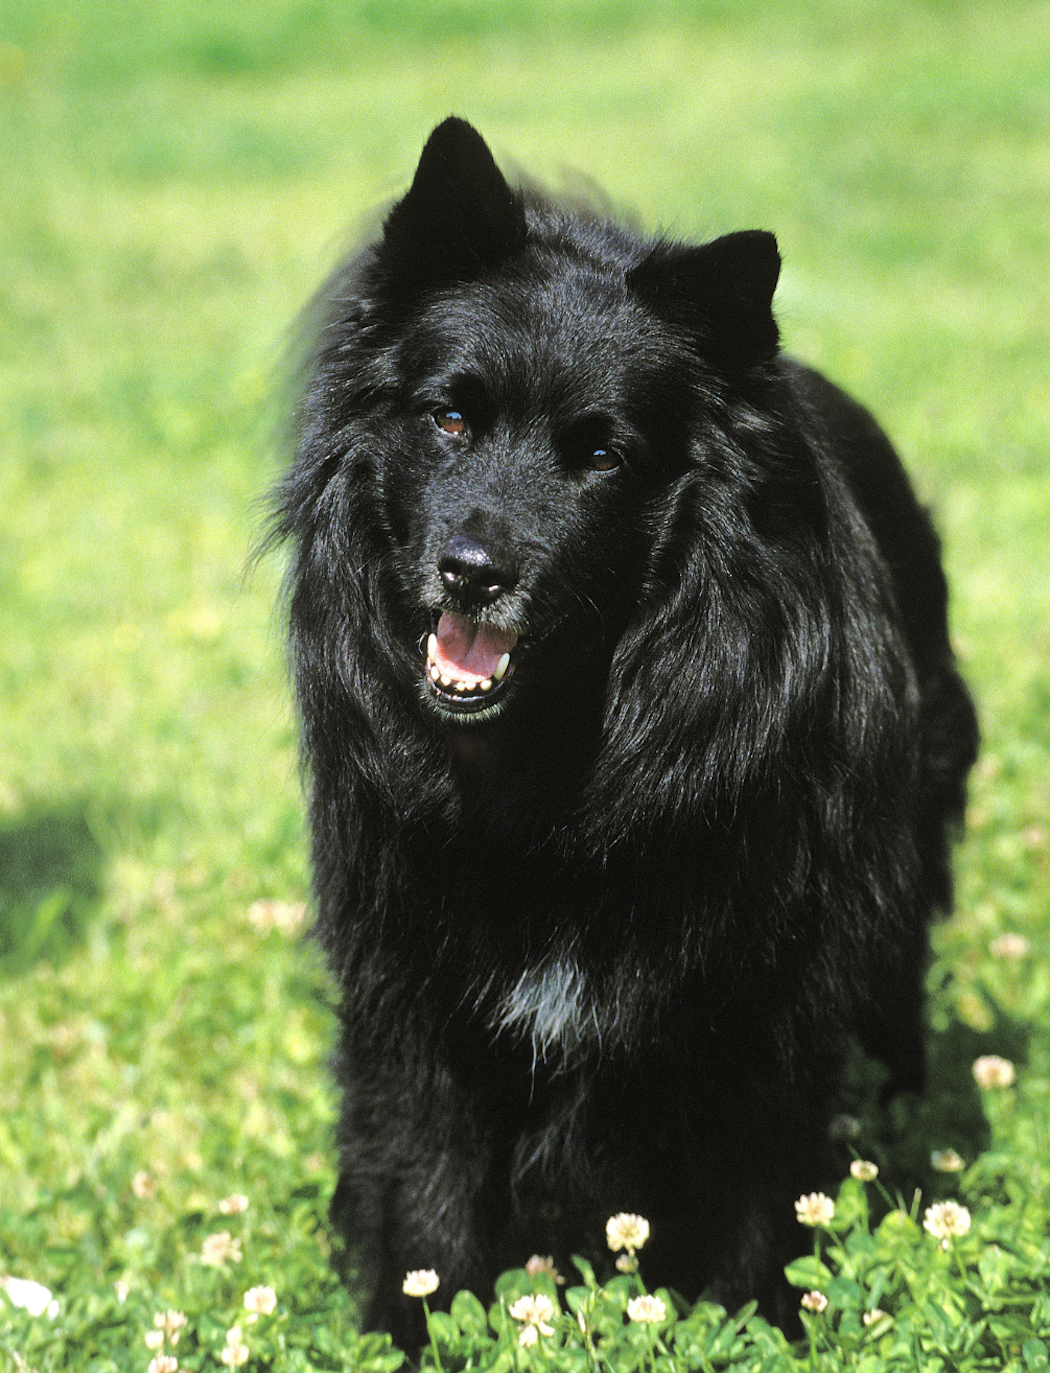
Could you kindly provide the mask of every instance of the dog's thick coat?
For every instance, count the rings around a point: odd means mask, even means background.
[[[889,443],[868,413],[816,373],[780,355],[771,303],[781,261],[771,234],[740,232],[697,247],[653,239],[507,184],[477,132],[453,118],[430,136],[409,192],[390,212],[380,237],[343,267],[325,289],[297,419],[295,461],[278,494],[277,532],[295,545],[289,580],[291,641],[307,766],[319,934],[342,989],[340,1179],[332,1212],[370,1294],[366,1320],[412,1348],[420,1341],[419,1307],[400,1293],[406,1269],[436,1268],[447,1300],[461,1286],[485,1292],[500,1266],[538,1249],[566,1256],[611,1212],[638,1211],[651,1221],[646,1280],[734,1304],[755,1295],[784,1319],[783,1264],[802,1243],[791,1202],[818,1182],[845,1047],[854,1036],[907,1088],[923,1083],[922,993],[928,916],[951,899],[947,830],[960,813],[977,727],[950,649],[938,541]]]

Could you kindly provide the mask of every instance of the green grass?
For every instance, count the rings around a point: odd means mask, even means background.
[[[1049,1319],[1030,1295],[1047,1284],[1047,1108],[1050,1090],[1050,354],[1045,287],[1050,250],[1050,9],[1020,0],[642,4],[640,0],[413,0],[405,4],[298,0],[101,4],[8,0],[0,11],[0,967],[0,1272],[41,1281],[58,1295],[59,1317],[33,1319],[0,1296],[0,1368],[145,1370],[153,1312],[175,1306],[191,1316],[179,1350],[185,1369],[214,1368],[246,1287],[274,1285],[279,1312],[244,1331],[259,1368],[385,1368],[379,1344],[355,1340],[353,1301],[330,1275],[323,1215],[333,1182],[326,979],[308,949],[279,930],[261,934],[247,914],[263,898],[301,904],[307,885],[293,730],[274,603],[281,570],[273,560],[244,575],[265,492],[277,469],[271,400],[288,326],[356,222],[404,185],[428,128],[453,109],[475,120],[500,152],[552,181],[580,171],[650,225],[690,235],[752,225],[776,229],[787,265],[778,301],[787,345],[863,397],[897,440],[945,535],[959,649],[980,704],[985,740],[959,872],[959,912],[937,931],[930,1020],[935,1076],[927,1103],[879,1124],[866,1115],[859,1150],[878,1157],[893,1185],[967,1199],[976,1219],[955,1291],[967,1332],[1005,1291],[1033,1332]],[[985,1326],[972,1352],[923,1352],[924,1307],[945,1287],[917,1229],[889,1259],[888,1286],[917,1367],[1044,1367],[1045,1349]],[[824,1367],[866,1366],[849,1341],[850,1302],[873,1289],[843,1241],[836,1298],[811,1357]],[[790,1357],[739,1333],[701,1338],[702,1312],[673,1347],[681,1367],[718,1366]],[[1003,1052],[1019,1064],[1018,1087],[978,1100],[968,1065],[979,1052]],[[219,1270],[197,1262],[205,1236],[221,1229],[240,1238],[243,1260]],[[930,1172],[928,1150],[952,1145],[974,1166],[960,1178]],[[1016,961],[991,956],[990,941],[1009,930],[1025,934],[1032,953]],[[451,1368],[466,1359],[458,1326],[442,1347]],[[1015,1266],[996,1289],[992,1240]],[[226,1216],[218,1202],[236,1192],[250,1197],[247,1212]],[[649,1356],[625,1337],[617,1372]]]

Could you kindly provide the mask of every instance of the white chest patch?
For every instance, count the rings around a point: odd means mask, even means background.
[[[585,980],[575,962],[567,958],[557,958],[523,973],[514,987],[503,1000],[496,1022],[498,1028],[531,1040],[535,1056],[542,1060],[557,1052],[564,1054],[578,1048],[587,1031],[596,1032],[589,1008]]]

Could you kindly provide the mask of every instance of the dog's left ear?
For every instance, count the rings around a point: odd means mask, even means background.
[[[768,359],[778,350],[779,331],[772,312],[772,301],[779,275],[781,260],[774,234],[757,230],[732,233],[702,246],[658,245],[644,261],[627,273],[628,286],[661,316],[696,334],[711,362],[735,369]]]
[[[503,177],[481,135],[466,121],[451,117],[437,127],[426,142],[409,192],[392,210],[385,223],[380,258],[389,271],[392,284],[419,286],[469,279],[506,258],[525,243],[526,227],[523,201]]]

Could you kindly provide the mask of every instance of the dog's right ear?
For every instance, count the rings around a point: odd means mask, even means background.
[[[525,241],[526,227],[523,201],[502,175],[481,135],[468,123],[452,116],[438,126],[425,144],[410,190],[388,215],[378,255],[393,288],[400,291],[473,278],[521,248]]]

